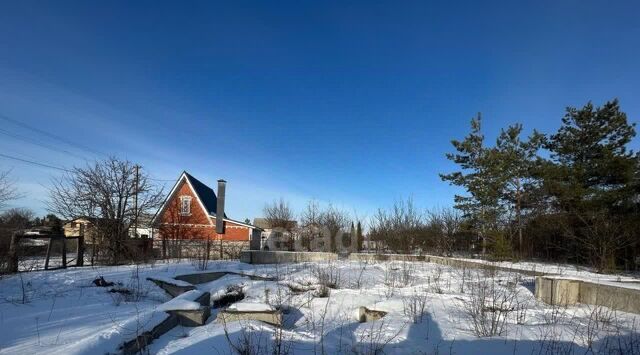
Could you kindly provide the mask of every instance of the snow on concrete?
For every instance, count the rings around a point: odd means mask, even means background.
[[[195,301],[197,299],[202,296],[205,292],[198,290],[191,290],[184,293],[157,307],[157,310],[162,311],[192,310],[196,310],[200,308],[200,303]]]
[[[242,312],[271,312],[276,310],[273,306],[263,303],[251,302],[240,302],[242,303],[231,304],[227,309],[231,311]]]
[[[172,285],[180,287],[186,287],[191,286],[193,285],[185,281],[179,280],[173,278],[158,276],[152,276],[151,279],[162,282]]]

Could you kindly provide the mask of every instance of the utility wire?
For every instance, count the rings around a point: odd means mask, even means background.
[[[162,179],[147,177],[147,179],[155,181],[164,182],[173,182],[177,180],[175,179]]]
[[[73,172],[72,170],[61,167],[48,164],[22,158],[8,155],[0,153],[0,157],[1,157],[33,165],[62,171],[67,172]],[[155,181],[164,182],[172,182],[176,179],[160,179],[152,178],[148,177],[147,179]]]
[[[71,170],[51,165],[21,158],[0,153],[0,157],[4,157],[5,158],[23,162],[26,163],[38,166],[47,168],[54,169],[66,172],[72,172]]]
[[[43,148],[74,156],[84,160],[89,160],[85,157],[74,153],[64,149],[59,148],[49,145],[41,143],[27,137],[17,134],[11,132],[0,128],[0,134],[24,141],[31,144],[39,146]]]
[[[0,113],[0,119],[10,122],[21,127],[26,128],[35,132],[46,136],[81,150],[94,154],[106,156],[108,155],[83,145],[70,141],[64,138],[29,125],[11,118]],[[52,150],[75,156],[84,160],[89,161],[86,157],[76,154],[65,149],[41,143],[27,137],[0,128],[0,133],[10,137],[16,138],[41,147]],[[2,157],[34,165],[58,170],[67,172],[71,172],[71,170],[64,168],[17,157],[4,154],[0,154],[1,158]],[[176,179],[166,179],[152,178],[148,177],[149,180],[161,182],[174,182]]]
[[[0,119],[13,123],[13,124],[33,131],[66,144],[91,153],[98,155],[107,156],[109,155],[99,151],[84,145],[80,144],[46,131],[40,129],[19,121],[9,117],[3,114],[0,114]]]

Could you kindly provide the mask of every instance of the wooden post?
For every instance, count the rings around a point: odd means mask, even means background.
[[[80,231],[79,236],[77,240],[77,253],[76,266],[80,267],[84,265],[84,225],[80,223]]]
[[[9,252],[9,260],[8,271],[12,273],[18,272],[18,260],[17,249],[19,241],[19,237],[17,232],[16,232],[14,233],[13,233],[11,238]]]
[[[67,267],[67,263],[66,244],[66,238],[63,233],[63,235],[62,236],[58,236],[58,238],[62,243],[62,268],[66,268]]]
[[[48,241],[45,263],[45,270],[48,270],[49,264],[53,241],[53,237],[50,237]]]
[[[94,262],[96,254],[96,249],[95,236],[92,240],[92,247],[91,262],[91,266],[94,266]]]

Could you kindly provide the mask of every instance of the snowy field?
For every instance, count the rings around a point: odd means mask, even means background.
[[[190,328],[179,326],[154,341],[148,350],[154,354],[230,354],[251,349],[250,354],[286,353],[305,354],[404,354],[529,354],[640,353],[640,316],[587,305],[564,308],[549,306],[534,298],[534,278],[515,273],[459,269],[423,262],[351,262],[343,261],[274,265],[252,265],[229,261],[210,263],[206,271],[229,271],[243,274],[276,278],[272,282],[230,274],[214,281],[197,285],[198,290],[211,292],[213,302],[230,295],[239,296],[234,309],[279,309],[283,311],[283,327],[279,328],[257,321],[219,322],[215,319],[220,308],[212,308],[212,315],[204,326]],[[168,317],[162,310],[172,298],[146,277],[170,279],[177,275],[201,272],[188,261],[139,266],[91,267],[22,273],[0,279],[0,354],[94,354],[117,353],[119,345]],[[364,323],[358,322],[358,308],[362,306],[387,313],[381,319]],[[602,277],[585,270],[558,267],[557,272],[596,280]],[[91,282],[99,277],[116,284],[111,287],[97,287]],[[526,269],[545,267],[539,264],[528,263],[520,265]],[[114,288],[131,291],[129,295],[110,291]]]

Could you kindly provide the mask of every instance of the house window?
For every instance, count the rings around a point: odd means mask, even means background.
[[[190,214],[191,197],[189,196],[181,196],[180,199],[181,202],[180,207],[181,205],[180,211],[181,215],[190,215],[191,213]]]

